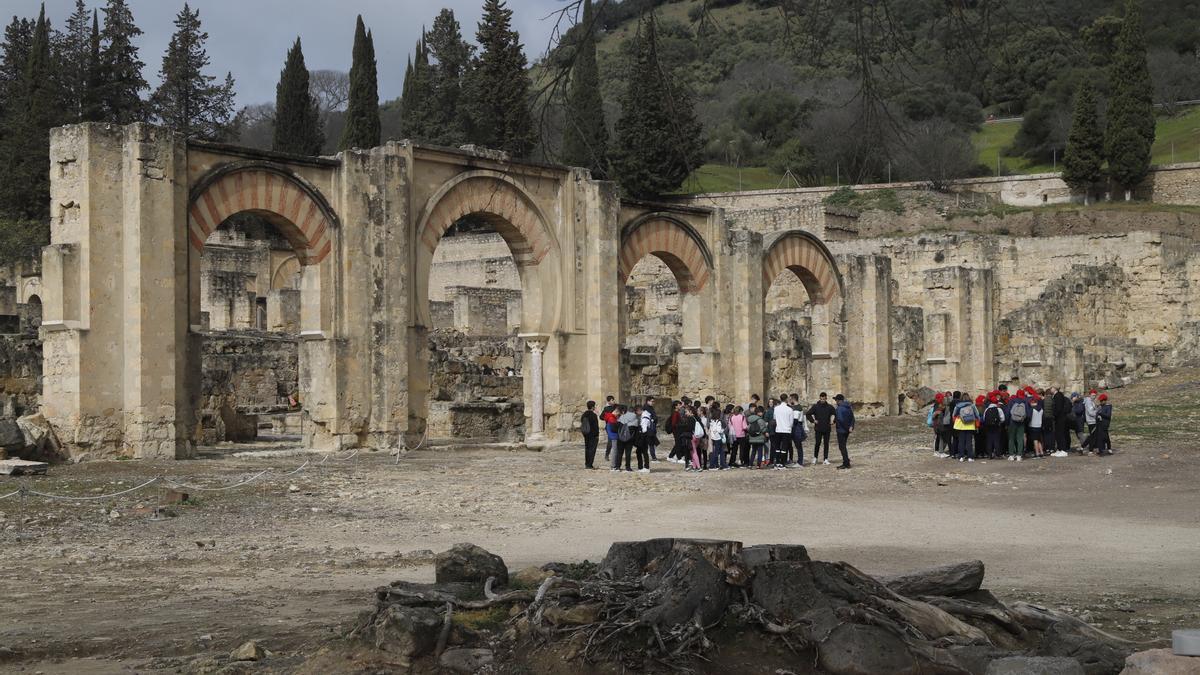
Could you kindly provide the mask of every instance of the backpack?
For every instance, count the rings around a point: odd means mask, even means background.
[[[621,424],[617,436],[619,441],[624,442],[628,442],[632,441],[634,436],[633,425],[625,424]]]
[[[961,411],[959,414],[960,421],[967,424],[974,424],[977,420],[978,412],[976,408],[973,404],[968,404],[961,407]]]
[[[995,428],[1000,426],[1000,413],[998,408],[994,406],[989,406],[984,414],[983,425],[990,428]]]
[[[748,434],[751,436],[760,437],[764,435],[766,430],[766,424],[762,417],[756,417],[756,419],[751,422],[748,427]]]
[[[932,428],[934,425],[934,414],[936,405],[931,405],[927,415],[926,426]]]
[[[699,419],[700,418],[695,418],[693,433],[693,438],[704,438],[707,434],[703,424]]]
[[[585,436],[590,436],[598,430],[592,428],[594,424],[590,421],[591,417],[585,414],[581,419],[581,433]]]
[[[954,415],[952,406],[947,405],[944,412],[942,416],[942,426],[950,427],[953,423],[953,417]]]
[[[655,416],[651,415],[649,419],[648,430],[644,433],[648,436],[657,436],[657,420]]]
[[[1027,405],[1022,401],[1017,401],[1012,406],[1010,412],[1010,419],[1014,422],[1020,423],[1026,420],[1028,413]]]

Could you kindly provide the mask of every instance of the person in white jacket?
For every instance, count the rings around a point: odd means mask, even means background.
[[[708,468],[716,470],[728,470],[726,454],[726,445],[725,428],[722,418],[720,409],[714,405],[709,414],[708,433],[711,448]]]
[[[781,401],[773,408],[774,428],[770,438],[772,446],[772,465],[779,470],[785,468],[791,448],[792,438],[792,432],[795,416],[795,411],[787,402],[785,397],[781,397]]]

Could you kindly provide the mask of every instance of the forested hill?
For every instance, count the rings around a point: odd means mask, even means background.
[[[1014,151],[1044,164],[1065,147],[1074,93],[1083,79],[1095,83],[1103,105],[1108,86],[1105,74],[1124,12],[1121,0],[632,0],[596,2],[599,27],[598,60],[608,119],[618,116],[630,41],[643,11],[654,10],[659,19],[660,58],[692,92],[705,130],[705,161],[789,170],[802,182],[815,183],[839,177],[854,182],[983,172],[969,137],[988,115],[1025,117]],[[1142,11],[1156,101],[1167,102],[1200,98],[1200,65],[1195,54],[1200,40],[1200,0],[1144,0]],[[546,66],[566,59],[574,39],[569,31],[559,47],[547,57]]]

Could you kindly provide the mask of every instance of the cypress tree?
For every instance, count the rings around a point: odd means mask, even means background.
[[[585,0],[581,26],[582,30],[576,50],[567,102],[563,144],[563,161],[570,165],[588,168],[596,178],[603,178],[607,174],[608,152],[608,134],[604,116],[598,68],[596,59],[595,26],[591,0]]]
[[[350,72],[350,92],[345,124],[338,148],[344,150],[351,148],[371,148],[379,145],[381,140],[376,62],[372,35],[366,31],[361,15],[358,15],[352,55],[352,66]]]
[[[82,121],[97,121],[103,119],[103,110],[101,42],[98,13],[93,9],[92,16],[92,24],[89,45],[89,57],[87,79],[84,93]]]
[[[464,78],[469,66],[472,50],[462,37],[459,23],[450,9],[443,9],[436,18],[426,40],[428,50],[427,61],[432,57],[433,63],[428,63],[430,70],[430,82],[426,124],[427,141],[441,145],[456,146],[464,142],[463,112],[459,107]]]
[[[1099,126],[1094,87],[1085,79],[1076,93],[1072,124],[1063,158],[1063,179],[1074,191],[1084,193],[1085,204],[1090,203],[1090,192],[1095,183],[1102,178],[1103,150],[1103,135]]]
[[[324,143],[324,136],[320,126],[318,103],[315,97],[310,93],[309,76],[302,51],[301,42],[298,37],[289,52],[277,87],[273,149],[278,151],[306,155],[319,155]]]
[[[143,63],[140,59],[134,40],[143,33],[136,25],[126,0],[107,0],[104,15],[103,27],[100,34],[102,45],[100,64],[99,92],[101,114],[104,121],[120,124],[146,120],[146,106],[140,94],[149,87],[142,75]]]
[[[1112,176],[1125,191],[1125,198],[1129,199],[1132,191],[1145,177],[1149,170],[1156,123],[1153,108],[1153,86],[1146,61],[1146,47],[1139,0],[1127,0],[1124,20],[1117,38],[1116,50],[1110,69],[1110,83],[1112,91],[1108,108],[1105,152]]]
[[[633,46],[634,60],[628,72],[628,85],[622,104],[622,114],[616,125],[616,145],[613,158],[614,176],[626,193],[638,198],[653,198],[679,188],[698,163],[701,147],[701,127],[695,115],[690,97],[668,77],[658,57],[656,22],[651,12],[642,16]]]
[[[86,119],[87,93],[92,67],[92,16],[82,0],[76,0],[74,11],[68,19],[59,45],[60,59],[60,80],[62,84],[65,109],[65,117],[71,121],[82,121]]]
[[[233,116],[234,91],[231,74],[227,74],[225,82],[217,83],[216,78],[203,72],[210,62],[204,46],[208,36],[202,29],[198,10],[192,11],[186,2],[174,21],[176,29],[165,52],[160,73],[162,82],[151,98],[151,107],[156,118],[163,124],[190,138],[220,140],[228,137]]]
[[[527,62],[520,43],[519,34],[511,28],[512,12],[506,6],[504,0],[485,0],[482,19],[478,25],[477,38],[482,53],[474,61],[470,79],[469,140],[480,145],[505,151],[515,157],[527,157],[534,147],[535,139],[530,103],[530,80],[526,70]]]
[[[0,124],[7,118],[8,111],[14,110],[14,102],[21,97],[25,71],[33,38],[35,23],[25,18],[13,17],[12,22],[5,27],[4,41],[0,55]]]
[[[401,136],[416,141],[430,141],[430,102],[432,98],[432,77],[425,37],[424,33],[416,44],[414,57],[411,66],[411,70],[406,76],[402,97]]]
[[[60,122],[61,103],[56,84],[57,79],[51,49],[51,29],[43,7],[34,26],[19,82],[14,86],[0,133],[0,214],[10,218],[44,221],[49,218],[49,130]]]

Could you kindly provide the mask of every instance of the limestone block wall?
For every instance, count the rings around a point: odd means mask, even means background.
[[[197,442],[205,445],[230,440],[247,440],[254,437],[258,414],[281,412],[289,410],[288,397],[298,393],[299,355],[299,341],[293,336],[224,332],[202,336],[201,380]]]
[[[40,403],[42,380],[42,355],[41,344],[35,335],[0,335],[0,417],[15,418],[36,411]]]

